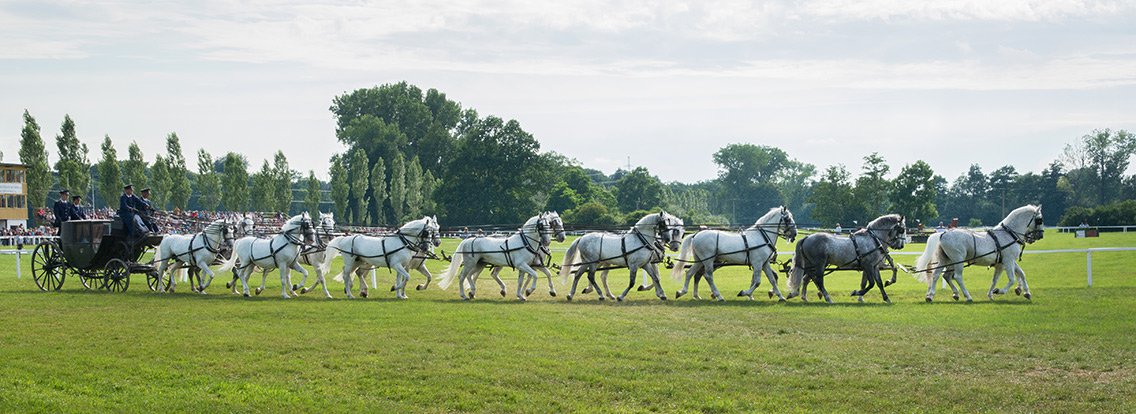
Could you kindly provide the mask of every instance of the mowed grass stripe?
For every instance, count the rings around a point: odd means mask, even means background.
[[[279,278],[274,272],[262,297],[244,298],[228,294],[220,277],[205,296],[190,294],[186,284],[168,296],[148,292],[140,275],[125,295],[84,291],[78,281],[69,278],[61,292],[46,293],[36,290],[25,262],[24,280],[15,280],[13,257],[0,255],[0,356],[0,410],[12,412],[170,411],[221,412],[244,411],[513,412],[588,411],[653,412],[852,411],[1133,411],[1136,380],[1133,364],[1134,255],[1127,252],[1093,254],[1094,288],[1085,287],[1084,254],[1027,255],[1022,263],[1034,294],[1033,303],[1011,294],[986,301],[992,270],[971,266],[965,273],[975,304],[954,303],[942,290],[934,304],[921,303],[926,287],[903,273],[889,291],[895,305],[883,305],[875,291],[860,305],[846,295],[859,284],[859,274],[839,271],[826,280],[838,304],[751,301],[733,296],[750,282],[748,268],[724,268],[717,277],[727,303],[673,299],[677,284],[664,276],[669,302],[658,301],[652,292],[634,292],[625,303],[598,302],[593,293],[566,304],[567,287],[557,283],[558,298],[550,298],[543,278],[528,304],[514,299],[515,272],[506,269],[509,296],[502,299],[486,271],[480,279],[478,300],[460,303],[455,290],[408,291],[410,301],[397,301],[388,290],[393,277],[380,270],[380,285],[368,299],[344,301],[341,283],[332,282],[333,302],[322,298],[322,290],[288,302],[279,297]],[[1136,235],[1107,233],[1093,240],[1052,233],[1029,249],[1136,246]],[[627,270],[612,271],[610,287],[619,291],[627,285]],[[913,264],[914,256],[896,256],[901,263]],[[431,263],[431,270],[440,274],[442,263]],[[451,253],[455,240],[442,246]]]

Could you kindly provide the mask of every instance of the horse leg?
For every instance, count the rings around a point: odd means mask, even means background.
[[[686,294],[688,290],[691,280],[694,274],[700,267],[702,263],[695,261],[691,266],[691,268],[686,270],[685,275],[683,287],[680,290],[676,291],[676,299],[677,299]],[[678,266],[680,266],[683,264],[679,263]]]
[[[612,300],[616,300],[616,296],[613,296],[611,288],[608,285],[608,269],[601,270],[601,277],[603,286],[603,290],[601,293],[608,299]],[[597,284],[595,289],[599,289],[598,284]]]
[[[214,272],[209,268],[208,263],[203,260],[198,260],[198,267],[200,271],[206,273],[208,276],[208,282],[199,285],[198,292],[203,295],[206,294],[205,289],[207,287],[210,285],[215,276]],[[198,282],[201,282],[202,278],[199,272],[198,277]]]
[[[238,271],[239,276],[243,289],[242,293],[244,297],[249,297],[250,295],[248,280],[253,270],[251,265]]]
[[[278,270],[281,280],[282,297],[285,299],[291,299],[291,294],[289,293],[291,290],[291,283],[290,276],[291,268],[288,266],[280,266]]]
[[[552,274],[548,269],[548,267],[540,267],[541,271],[547,276],[549,288],[549,295],[552,297],[556,297],[557,295],[553,282],[553,278]],[[535,290],[535,286],[536,282],[535,281],[533,289]]]
[[[824,286],[824,275],[815,278],[814,282],[818,288],[819,292],[827,303],[833,303],[832,299],[830,298],[829,294]]]
[[[1013,263],[1013,271],[1017,276],[1019,283],[1019,287],[1020,291],[1014,291],[1024,296],[1028,300],[1032,300],[1032,295],[1029,289],[1028,284],[1026,280],[1025,273],[1017,263]]]
[[[464,301],[471,299],[467,295],[465,290],[466,284],[466,275],[469,271],[469,263],[463,262],[461,267],[457,271],[459,272],[458,277],[458,286],[460,298]]]
[[[299,260],[295,260],[291,265],[291,269],[294,270],[299,271],[303,276],[302,280],[306,280],[308,273],[299,262]],[[301,282],[299,286],[292,284],[289,277],[290,288],[291,287],[290,291],[292,296],[299,297],[299,293],[295,290],[302,289],[305,282]]]
[[[269,273],[269,269],[264,268],[263,270],[262,268],[262,284],[255,290],[255,294],[257,295],[261,294],[264,289],[265,289],[266,285],[267,274]]]
[[[935,269],[928,286],[928,290],[925,297],[926,302],[932,302],[934,298],[936,291],[937,285],[940,278],[944,272],[944,268]]]
[[[885,284],[882,280],[882,277],[880,273],[878,268],[873,270],[872,275],[881,293],[882,298],[885,303],[891,303],[890,299],[885,290]]]
[[[432,276],[427,267],[424,260],[422,261],[417,268],[418,271],[426,277],[426,281],[424,284],[420,284],[416,286],[416,290],[423,290],[427,289],[429,285],[432,280]]]
[[[965,297],[967,302],[972,302],[972,298],[965,286],[962,275],[964,265],[961,263],[954,265],[954,277],[955,281]]]
[[[659,271],[657,265],[653,263],[649,263],[643,267],[649,276],[650,276],[655,287],[656,296],[661,300],[665,301],[667,298],[665,292],[661,286],[661,281]]]
[[[359,292],[359,296],[366,299],[369,295],[369,291],[370,285],[368,285],[366,278],[367,272],[354,272],[359,281],[360,285]],[[372,269],[373,272],[376,269]]]
[[[343,264],[344,266],[341,272],[341,277],[344,282],[344,290],[346,298],[353,299],[354,297],[352,293],[353,278],[353,274],[356,268],[356,259],[352,256],[344,255],[343,260]],[[325,290],[326,292],[326,285]]]
[[[521,263],[517,268],[520,272],[518,276],[518,289],[516,293],[517,298],[521,301],[526,301],[523,284],[524,285],[526,279],[526,275],[532,278],[535,285],[535,281],[538,277],[537,272],[527,263]]]
[[[1006,268],[1008,278],[1007,283],[1004,288],[1000,289],[1002,293],[1007,293],[1010,291],[1010,287],[1012,287],[1017,280],[1017,274],[1009,269],[1011,268]],[[1008,264],[1006,265],[1009,266],[1017,267],[1017,263],[1010,261],[1009,263],[1013,263],[1012,265]],[[1020,295],[1020,285],[1017,291]]]
[[[997,288],[998,282],[1004,267],[1003,265],[995,266],[995,270],[992,279],[992,283],[989,291],[988,292],[988,299],[993,300],[993,295],[1004,293]],[[1011,271],[1008,272],[1008,276],[1011,280],[1015,277],[1014,273]]]
[[[396,263],[393,265],[396,275],[396,298],[404,300],[408,298],[405,293],[405,286],[410,277],[409,271],[400,263]]]
[[[711,265],[706,267],[705,273],[705,277],[711,289],[712,294],[711,298],[720,301],[724,301],[724,299],[720,293],[718,289],[714,280],[713,273],[713,265]]]
[[[754,266],[752,268],[751,284],[748,290],[743,290],[738,293],[737,297],[747,297],[751,300],[753,300],[752,294],[755,289],[759,286],[761,279],[761,274],[764,267]],[[750,263],[753,263],[752,256]]]
[[[507,290],[505,285],[501,279],[500,280],[499,274],[503,267],[494,267],[491,271],[491,275],[496,282],[500,288],[500,294],[503,298],[507,296]],[[524,278],[523,274],[518,276],[518,293],[523,290],[520,286],[524,281]]]
[[[629,274],[630,272],[629,281],[629,285],[617,299],[619,301],[623,301],[624,299],[631,289],[631,288],[635,286],[636,275],[638,270],[638,266],[632,265],[629,264]]]
[[[784,302],[786,299],[779,290],[777,282],[777,273],[773,269],[769,262],[767,262],[763,265],[763,269],[771,285],[773,294],[778,297],[779,301]],[[752,290],[749,297],[752,301]]]

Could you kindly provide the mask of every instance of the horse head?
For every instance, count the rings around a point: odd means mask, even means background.
[[[1044,221],[1040,205],[1036,206],[1032,205],[1026,205],[1013,210],[999,225],[1008,230],[1017,234],[1024,239],[1025,242],[1032,243],[1044,237]]]
[[[681,246],[684,232],[684,224],[683,220],[664,211],[658,212],[657,233],[656,237],[662,241],[671,251],[678,251]]]
[[[784,237],[788,242],[793,243],[798,233],[792,213],[787,208],[783,206],[780,208],[781,212],[781,218],[778,225],[779,233],[782,237]]]
[[[550,227],[549,230],[557,242],[563,242],[565,239],[565,232],[563,223],[561,218],[556,211],[543,213],[548,219]]]
[[[906,241],[906,226],[904,216],[896,214],[889,214],[877,218],[867,225],[866,229],[874,235],[882,234],[881,241],[888,246],[894,249],[904,249]]]

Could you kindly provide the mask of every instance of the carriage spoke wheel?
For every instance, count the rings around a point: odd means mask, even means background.
[[[106,288],[110,291],[115,292],[123,292],[127,290],[129,286],[129,279],[130,275],[129,266],[123,260],[117,259],[112,259],[106,264],[105,271]]]
[[[78,275],[81,282],[86,289],[100,289],[104,287],[104,278],[99,270],[86,270],[84,271],[79,271]]]
[[[147,287],[152,291],[159,291],[163,287],[159,278],[158,272],[155,270],[146,273]]]
[[[55,290],[59,290],[64,282],[65,276],[64,270],[66,266],[60,250],[56,244],[52,242],[41,242],[36,246],[32,256],[32,270],[34,282],[38,288],[44,291]]]

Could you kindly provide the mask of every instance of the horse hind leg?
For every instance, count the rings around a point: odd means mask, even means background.
[[[954,276],[953,278],[964,295],[967,302],[972,302],[973,300],[966,287],[963,278],[963,269],[964,265],[960,263],[954,265]]]

